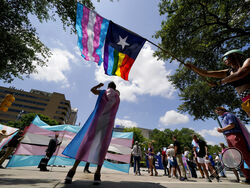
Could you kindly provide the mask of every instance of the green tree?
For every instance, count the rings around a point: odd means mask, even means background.
[[[250,29],[249,8],[250,2],[243,0],[212,0],[208,1],[204,0],[162,0],[159,5],[159,14],[167,17],[162,23],[160,31],[156,32],[155,37],[161,39],[160,46],[170,52],[157,51],[155,55],[164,60],[173,60],[172,57],[173,56],[184,62],[188,61],[192,63],[196,66],[208,70],[215,70],[227,68],[220,61],[222,54],[231,49],[242,48],[248,58],[250,54]],[[204,79],[180,64],[179,68],[169,78],[176,88],[180,91],[179,95],[183,103],[177,108],[181,112],[187,112],[196,119],[200,119],[204,120],[211,117],[215,118],[213,111],[216,106],[224,105],[228,106],[229,110],[236,113],[242,119],[247,121],[247,115],[240,108],[240,101],[234,89],[228,85],[221,87],[210,88]],[[214,81],[212,78],[210,81]]]
[[[213,153],[217,153],[221,152],[221,148],[217,145],[211,146],[213,145],[208,145],[208,150],[211,155],[215,154]]]
[[[131,128],[126,128],[122,131],[125,132],[133,132],[134,133],[133,138],[134,141],[137,141],[141,144],[143,144],[145,140],[145,139],[142,134],[142,132],[139,128],[133,127]]]
[[[29,126],[35,117],[37,115],[38,115],[40,119],[49,125],[57,125],[59,124],[56,120],[52,119],[49,117],[45,115],[41,114],[31,113],[27,113],[29,114],[25,114],[21,116],[20,120],[16,121],[9,121],[7,124],[7,126],[9,126],[21,129],[22,130],[27,126]]]
[[[15,0],[8,1],[4,0],[0,0],[0,49],[0,78],[6,82],[11,82],[15,77],[22,78],[22,75],[28,75],[35,72],[36,66],[45,66],[48,59],[51,54],[48,48],[40,41],[35,29],[30,20],[31,15],[37,17],[40,22],[51,20],[55,20],[56,16],[60,18],[63,24],[64,29],[69,26],[72,32],[75,32],[76,9],[76,0],[41,0],[37,1],[27,0],[23,1]],[[80,0],[80,2],[91,8],[94,8],[90,0]]]

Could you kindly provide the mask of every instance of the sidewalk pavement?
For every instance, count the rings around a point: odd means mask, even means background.
[[[31,187],[42,188],[85,188],[83,187],[90,188],[166,188],[185,188],[233,188],[235,187],[240,188],[249,187],[249,185],[245,185],[240,183],[236,183],[235,179],[236,179],[232,172],[227,172],[227,178],[221,178],[221,182],[218,183],[215,178],[212,183],[207,182],[203,179],[197,178],[198,179],[191,178],[187,181],[182,182],[177,179],[168,178],[167,176],[163,176],[163,170],[159,170],[159,176],[149,176],[146,170],[142,171],[142,176],[134,176],[133,174],[132,167],[130,170],[130,174],[120,172],[104,168],[102,170],[102,181],[101,185],[93,185],[93,180],[94,172],[95,168],[90,168],[91,174],[87,174],[83,173],[83,167],[79,167],[73,179],[72,184],[66,185],[64,183],[64,179],[70,167],[48,167],[49,172],[41,172],[38,168],[34,167],[19,167],[13,168],[0,169],[0,188],[27,188]]]

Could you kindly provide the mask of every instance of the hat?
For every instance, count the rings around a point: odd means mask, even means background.
[[[171,144],[170,143],[169,148],[174,147],[174,146],[175,145]]]
[[[135,141],[135,144],[138,144],[138,141]]]
[[[224,62],[227,58],[225,57],[231,54],[236,53],[242,55],[244,55],[242,51],[239,49],[234,49],[232,50],[231,50],[227,52],[222,56],[222,61]]]

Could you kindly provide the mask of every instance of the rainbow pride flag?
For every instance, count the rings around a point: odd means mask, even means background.
[[[146,40],[138,35],[127,30],[116,24],[111,21],[110,21],[106,38],[104,49],[104,66],[105,74],[110,75],[114,75],[119,76],[125,80],[128,80],[128,76],[131,68],[135,60],[144,44]]]
[[[84,59],[88,61],[92,61],[97,62],[99,66],[103,61],[102,56],[102,50],[104,45],[104,41],[106,36],[108,27],[109,25],[109,21],[86,7],[82,4],[77,2],[77,4],[76,28],[78,36],[78,47],[80,48],[81,54],[84,58]]]

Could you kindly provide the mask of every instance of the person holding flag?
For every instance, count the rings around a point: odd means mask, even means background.
[[[220,80],[214,83],[208,83],[212,86],[216,86],[224,84],[228,84],[234,86],[239,95],[241,100],[242,100],[242,105],[241,103],[242,108],[247,114],[250,118],[250,58],[245,59],[243,52],[238,49],[234,49],[227,52],[222,56],[222,60],[225,64],[225,65],[231,67],[228,69],[213,71],[209,71],[197,68],[197,67],[192,64],[188,63],[184,64],[186,67],[192,70],[202,76],[209,77],[220,78]]]

